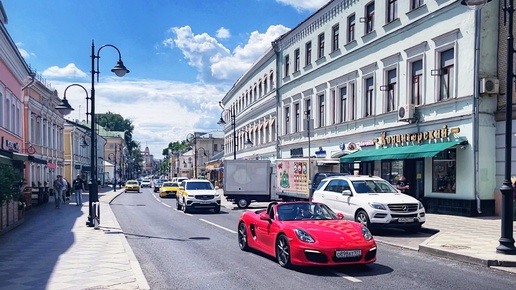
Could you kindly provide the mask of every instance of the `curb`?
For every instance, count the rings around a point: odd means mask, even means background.
[[[128,256],[130,266],[135,276],[138,285],[138,289],[147,290],[151,289],[144,275],[140,265],[126,238],[124,233],[124,238],[122,239],[123,243],[124,249]],[[113,196],[108,198],[108,205],[111,206],[112,201],[120,195],[126,191],[122,189],[120,192],[116,192]],[[112,222],[119,228],[121,228],[118,222],[115,217]]]

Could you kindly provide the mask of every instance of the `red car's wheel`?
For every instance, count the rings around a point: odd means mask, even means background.
[[[247,241],[247,230],[246,226],[244,222],[241,222],[238,227],[238,240],[240,249],[244,251],[248,251],[249,249],[249,247]]]
[[[282,234],[277,238],[276,247],[276,254],[277,260],[280,265],[280,266],[285,267],[287,268],[291,266],[290,253],[290,248],[289,244],[288,239],[284,234]]]

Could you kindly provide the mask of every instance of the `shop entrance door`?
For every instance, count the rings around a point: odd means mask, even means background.
[[[373,175],[374,173],[374,161],[365,161],[360,163],[359,174],[362,175]]]
[[[408,183],[410,187],[408,194],[418,199],[422,199],[424,196],[424,159],[420,158],[421,159],[405,159],[405,165],[404,163],[405,171],[405,176]]]

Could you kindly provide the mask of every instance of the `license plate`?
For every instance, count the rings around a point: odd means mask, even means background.
[[[398,218],[398,222],[402,223],[406,223],[413,222],[414,220],[414,218]]]
[[[337,258],[344,258],[353,257],[357,257],[362,255],[362,251],[360,250],[337,250],[335,255],[336,255]]]

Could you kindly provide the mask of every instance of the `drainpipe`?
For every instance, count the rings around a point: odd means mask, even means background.
[[[277,128],[276,133],[276,159],[281,159],[280,152],[280,128],[279,124],[280,124],[279,120],[280,116],[281,101],[280,90],[279,83],[280,85],[280,51],[281,53],[280,44],[280,40],[276,38],[271,44],[274,50],[276,58],[276,70],[275,74],[276,78],[276,117],[277,119],[276,124]]]
[[[474,164],[474,187],[475,197],[477,204],[477,212],[480,216],[482,213],[481,206],[481,202],[479,190],[479,121],[479,72],[480,50],[481,18],[481,10],[479,9],[475,11],[475,40],[474,47],[475,45],[474,66],[474,78],[473,76],[474,84],[473,109],[473,142]]]

